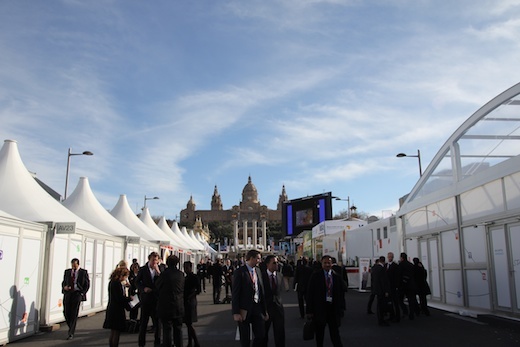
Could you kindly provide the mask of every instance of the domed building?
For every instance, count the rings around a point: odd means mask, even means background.
[[[180,214],[180,224],[192,224],[199,220],[206,225],[211,222],[232,223],[234,231],[234,237],[229,243],[236,251],[254,248],[262,250],[267,249],[266,244],[267,222],[282,222],[282,206],[284,201],[289,200],[283,185],[276,210],[270,209],[266,206],[261,204],[258,198],[258,192],[249,175],[248,180],[242,191],[242,199],[239,203],[228,210],[224,210],[221,198],[216,185],[211,200],[211,210],[197,210],[192,196],[187,204],[186,209],[182,210]]]

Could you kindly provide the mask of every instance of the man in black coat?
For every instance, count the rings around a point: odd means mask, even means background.
[[[268,255],[265,259],[266,269],[262,271],[262,277],[265,289],[265,297],[267,310],[269,318],[265,323],[265,337],[262,346],[267,347],[269,330],[271,325],[273,326],[274,341],[276,347],[285,347],[285,323],[284,308],[282,302],[281,294],[284,289],[283,275],[278,270],[278,258],[273,255]]]
[[[64,294],[63,301],[64,317],[69,328],[67,340],[72,340],[75,332],[81,301],[86,301],[86,294],[90,287],[90,282],[88,274],[86,270],[80,268],[80,264],[78,258],[71,259],[71,268],[66,270],[65,269],[62,285],[62,293]]]
[[[400,303],[404,313],[408,313],[409,320],[413,320],[416,313],[420,312],[416,298],[416,286],[414,276],[414,269],[413,264],[409,262],[407,258],[407,254],[403,252],[400,255],[399,269],[400,281],[400,285],[399,289],[400,295]],[[404,296],[406,296],[408,301],[408,309],[404,304]]]
[[[219,258],[217,258],[215,262],[211,267],[211,275],[213,282],[213,302],[214,304],[218,304],[220,303],[220,299],[221,289],[223,282],[223,268]]]
[[[307,306],[306,311],[308,318],[312,319],[315,325],[315,331],[316,347],[323,347],[325,327],[328,325],[332,343],[334,347],[343,347],[339,332],[339,327],[346,308],[344,294],[345,292],[344,283],[341,277],[332,271],[332,257],[325,255],[321,259],[322,269],[315,272],[311,275],[307,291]]]
[[[297,292],[298,302],[300,315],[301,319],[305,317],[305,298],[309,280],[313,271],[309,266],[306,258],[301,258],[303,259],[298,260],[297,265],[295,270],[294,281],[294,286]]]
[[[158,321],[156,309],[157,305],[158,292],[155,283],[161,273],[159,267],[159,255],[155,252],[151,252],[148,257],[148,261],[144,266],[140,268],[135,280],[139,293],[139,297],[141,305],[141,311],[138,344],[140,346],[145,346],[146,340],[146,335],[149,318],[152,318],[152,321],[155,328],[154,335],[154,341],[156,345],[160,344],[160,325]]]
[[[265,333],[265,321],[268,317],[266,306],[264,285],[261,272],[257,265],[261,260],[261,255],[259,251],[255,250],[250,250],[246,255],[246,261],[244,265],[234,271],[232,290],[232,310],[233,318],[238,324],[240,335],[240,342],[242,347],[250,347],[250,326],[251,324],[254,335],[253,346],[262,346]]]
[[[379,257],[379,262],[376,263],[372,269],[371,273],[372,285],[372,289],[373,293],[377,296],[377,314],[378,324],[382,326],[388,326],[388,323],[384,319],[386,303],[389,297],[389,283],[385,267],[385,259],[384,255]]]
[[[159,294],[158,299],[157,314],[162,323],[163,335],[163,346],[172,346],[172,331],[173,333],[173,345],[178,346],[182,346],[182,327],[184,312],[184,289],[185,281],[184,274],[178,269],[179,259],[176,255],[172,255],[167,258],[166,263],[168,267],[156,281],[156,287]]]
[[[398,264],[394,260],[394,253],[390,252],[387,255],[387,263],[386,270],[389,282],[389,296],[392,303],[393,310],[390,313],[390,318],[392,321],[399,322],[400,320],[399,292],[398,291],[400,278],[399,273]]]

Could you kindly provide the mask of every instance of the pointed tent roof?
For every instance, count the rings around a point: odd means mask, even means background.
[[[183,226],[181,229],[181,234],[185,237],[187,241],[194,246],[196,250],[204,250],[204,249],[201,244],[196,241],[190,237],[187,231],[186,227]]]
[[[51,197],[34,179],[22,162],[18,149],[17,142],[13,140],[5,140],[2,148],[0,151],[0,209],[18,218],[36,222],[76,222],[76,228],[108,236],[108,234],[84,220],[66,208],[58,201]]]
[[[197,248],[193,247],[195,246],[191,244],[182,233],[176,221],[174,221],[172,225],[171,230],[178,238],[183,245],[188,249],[193,250],[197,250]]]
[[[173,241],[169,235],[165,233],[162,229],[158,227],[151,217],[148,207],[143,207],[141,215],[139,219],[150,229],[155,233],[158,235],[162,235],[164,241],[169,241],[173,243]]]
[[[181,249],[186,250],[190,250],[186,246],[182,244],[179,239],[179,236],[175,235],[171,229],[170,229],[164,216],[162,216],[157,224],[158,227],[167,235],[173,240],[173,245]]]
[[[119,199],[117,203],[110,213],[113,216],[120,222],[126,226],[137,234],[142,238],[149,241],[164,241],[165,236],[158,235],[141,222],[138,217],[134,214],[129,205],[127,200],[126,195],[122,194]]]
[[[78,184],[75,189],[62,204],[70,210],[82,218],[101,229],[112,235],[119,236],[140,237],[136,233],[124,225],[111,215],[99,202],[94,195],[92,191],[87,177],[80,177]]]
[[[201,235],[199,231],[195,234],[195,238],[202,244],[206,251],[207,252],[214,254],[219,253],[214,249],[213,249]]]

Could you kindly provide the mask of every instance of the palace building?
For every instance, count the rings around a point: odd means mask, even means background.
[[[233,240],[229,243],[235,247],[235,251],[254,248],[262,250],[266,250],[266,239],[267,223],[273,221],[278,222],[282,222],[282,206],[284,201],[288,200],[284,185],[283,185],[276,210],[270,209],[266,206],[261,204],[258,198],[258,192],[249,175],[247,184],[244,187],[242,193],[242,199],[238,204],[227,210],[223,209],[221,197],[216,186],[213,193],[210,210],[197,210],[192,195],[185,208],[180,212],[180,223],[198,225],[200,229],[201,223],[206,225],[211,222],[231,223],[233,225],[234,235]]]

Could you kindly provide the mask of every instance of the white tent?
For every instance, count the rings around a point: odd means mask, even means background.
[[[173,246],[178,250],[186,251],[191,250],[184,245],[183,245],[178,236],[173,233],[171,229],[170,229],[164,216],[162,216],[157,224],[158,227],[167,235],[173,240]]]
[[[149,241],[154,241],[158,242],[162,241],[166,241],[166,237],[162,233],[160,234],[152,230],[145,225],[141,221],[132,211],[129,205],[126,196],[123,193],[115,206],[110,213],[113,216],[123,224],[132,230],[142,238]],[[158,252],[158,246],[156,250]]]
[[[140,218],[141,222],[154,232],[156,234],[162,236],[162,240],[170,242],[168,243],[173,245],[173,241],[171,237],[160,228],[156,224],[151,217],[148,207],[144,207],[141,214]]]
[[[81,266],[88,270],[91,278],[91,289],[88,293],[86,301],[82,303],[80,314],[82,315],[103,310],[102,299],[107,293],[104,284],[109,275],[102,266],[105,259],[121,259],[123,239],[109,235],[81,218],[66,208],[59,202],[51,197],[34,179],[24,165],[19,154],[16,141],[6,140],[0,152],[0,209],[19,218],[35,222],[41,222],[47,224],[49,229],[46,239],[46,252],[43,261],[44,274],[42,280],[42,300],[40,310],[40,324],[47,325],[63,321],[61,285],[64,269],[70,267],[70,259],[79,258]]]
[[[1,305],[0,316],[0,345],[34,334],[38,331],[38,313],[40,305],[42,272],[43,264],[39,261],[26,261],[26,259],[41,259],[44,251],[44,245],[47,228],[44,224],[25,221],[17,218],[5,212],[0,210],[0,251],[1,255],[0,270],[2,277],[0,284],[0,301]]]
[[[109,213],[99,202],[94,195],[92,191],[87,177],[81,177],[74,191],[62,204],[70,210],[79,216],[97,227],[114,236],[121,236],[125,238],[124,259],[129,263],[134,258],[140,259],[140,243],[149,243],[149,241],[141,240],[139,235],[120,222]],[[106,266],[112,268],[119,260],[114,258],[112,262],[106,262]],[[152,247],[152,244],[147,245]]]
[[[206,251],[207,252],[211,254],[217,254],[218,252],[209,245],[206,240],[202,237],[200,233],[198,233],[197,232],[196,237],[203,245]]]
[[[181,230],[181,234],[184,236],[188,243],[189,243],[194,247],[193,249],[200,251],[204,251],[204,249],[202,245],[197,241],[191,238],[187,232],[186,226],[185,228],[184,226],[179,230]]]
[[[187,249],[195,251],[198,249],[188,241],[183,234],[182,234],[177,222],[173,221],[172,225],[171,230],[178,239],[181,244]]]

